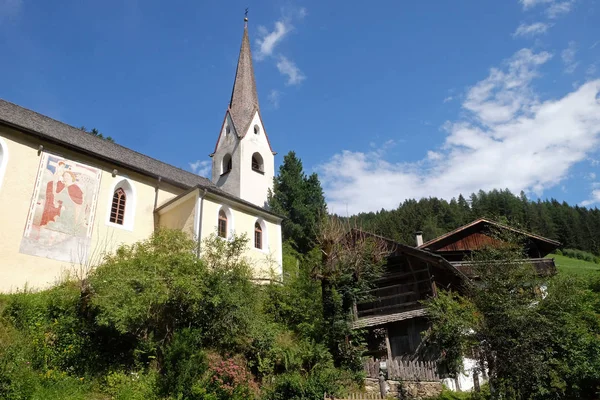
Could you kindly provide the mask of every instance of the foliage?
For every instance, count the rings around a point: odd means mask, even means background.
[[[352,230],[346,222],[336,217],[328,217],[321,223],[317,237],[318,249],[321,254],[321,260],[314,265],[312,273],[313,277],[320,281],[324,326],[324,335],[337,365],[357,371],[363,367],[361,357],[363,350],[361,332],[351,330],[352,309],[354,304],[364,299],[364,293],[371,289],[376,278],[380,276],[388,251],[386,244],[380,239],[357,230]]]
[[[482,385],[479,392],[457,392],[449,390],[447,387],[443,387],[442,391],[439,396],[432,398],[426,400],[479,400],[488,399],[490,396],[489,389],[489,385]]]
[[[476,357],[489,370],[491,397],[509,399],[526,398],[531,399],[554,398],[588,398],[596,396],[600,387],[600,325],[598,315],[599,297],[582,283],[570,277],[553,279],[546,289],[541,289],[544,283],[530,265],[518,262],[522,255],[518,246],[484,251],[475,256],[478,281],[466,289],[466,297],[441,292],[440,296],[426,302],[433,327],[425,335],[425,341],[443,350],[442,357],[451,373],[459,373],[462,356]]]
[[[327,210],[322,188],[317,175],[314,173],[309,176],[305,175],[301,160],[291,150],[284,158],[279,170],[279,174],[274,179],[273,191],[269,193],[269,207],[275,212],[285,217],[282,223],[282,235],[284,240],[289,242],[301,253],[306,254],[314,247],[315,236],[321,219],[326,216]]]
[[[157,385],[158,374],[152,370],[148,372],[140,371],[133,371],[129,372],[121,371],[110,372],[106,377],[106,393],[110,395],[113,400],[153,400],[158,399],[156,387]]]
[[[597,264],[600,264],[600,258],[588,252],[580,250],[574,249],[563,249],[560,254],[570,258],[581,260]]]
[[[82,131],[87,133],[105,140],[108,142],[115,143],[114,139],[110,136],[105,136],[95,128],[92,128],[89,132],[84,125],[79,128]]]
[[[206,256],[201,259],[196,256],[196,243],[180,231],[159,230],[149,239],[130,246],[123,246],[113,255],[107,255],[104,264],[90,276],[91,302],[97,313],[96,322],[101,326],[112,326],[121,334],[132,335],[146,347],[139,347],[139,356],[146,361],[162,356],[162,346],[171,340],[174,331],[185,328],[197,328],[203,335],[203,344],[211,346],[228,346],[233,349],[243,345],[243,339],[240,334],[246,330],[250,323],[256,289],[249,280],[249,266],[237,254],[247,245],[247,238],[237,236],[228,242],[212,237],[203,245]]]
[[[360,374],[336,367],[327,339],[331,333],[323,316],[321,285],[311,274],[322,258],[318,250],[303,255],[285,245],[285,282],[257,285],[252,282],[248,264],[242,255],[247,245],[246,237],[235,237],[228,241],[213,236],[202,243],[200,259],[197,244],[180,232],[164,230],[132,246],[123,246],[113,255],[109,255],[87,280],[71,282],[40,292],[25,292],[0,296],[0,398],[13,399],[177,399],[204,400],[266,398],[321,398],[323,392],[341,393],[359,381]]]

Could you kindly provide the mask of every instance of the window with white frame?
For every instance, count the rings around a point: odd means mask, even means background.
[[[230,237],[234,230],[234,221],[233,214],[230,208],[224,205],[219,209],[217,216],[217,235],[222,238],[226,239]]]
[[[133,229],[136,204],[136,194],[134,185],[128,178],[117,178],[111,188],[109,201],[107,222],[109,225],[126,229],[131,230]]]

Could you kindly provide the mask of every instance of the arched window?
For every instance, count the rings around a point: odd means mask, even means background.
[[[222,163],[222,173],[220,174],[225,174],[231,171],[232,167],[232,159],[230,154],[226,154],[223,158]]]
[[[259,172],[264,172],[264,164],[262,156],[257,152],[252,155],[252,170]]]
[[[119,188],[114,192],[112,201],[110,218],[110,222],[118,224],[123,226],[125,216],[126,198],[126,194],[123,188]]]
[[[254,247],[258,249],[262,249],[263,247],[263,238],[262,229],[261,225],[257,222],[255,223],[254,232]]]
[[[258,135],[260,132],[260,127],[258,125],[254,125],[253,131],[254,129],[254,134]]]
[[[135,188],[132,182],[128,178],[122,177],[117,177],[114,181],[113,185],[109,192],[111,194],[108,200],[108,206],[106,223],[111,226],[118,227],[129,230],[133,230],[134,225],[135,213],[137,198]]]
[[[1,188],[6,167],[8,160],[8,153],[6,145],[3,139],[1,137],[0,140],[0,188]]]
[[[223,209],[219,211],[218,220],[218,236],[223,238],[227,238],[227,216]]]

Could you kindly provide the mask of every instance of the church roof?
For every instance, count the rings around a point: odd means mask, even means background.
[[[247,22],[244,28],[243,35],[232,93],[229,108],[232,119],[239,136],[243,137],[247,131],[254,115],[259,109],[258,97],[253,67],[250,43],[248,32]]]
[[[227,198],[258,210],[265,211],[275,216],[279,216],[253,204],[223,191],[206,178],[192,173],[155,159],[120,145],[86,133],[79,129],[30,110],[4,100],[0,99],[0,123],[63,146],[79,151],[140,173],[144,175],[154,177],[178,187],[186,189],[194,187],[199,187],[219,196]]]

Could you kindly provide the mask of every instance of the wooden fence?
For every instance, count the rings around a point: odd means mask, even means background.
[[[388,379],[394,380],[415,381],[440,381],[436,363],[432,361],[422,361],[402,359],[401,357],[397,357],[392,360],[387,362],[387,373]],[[364,365],[364,367],[367,377],[376,379],[379,377],[380,365],[380,361],[371,360],[367,360]]]

